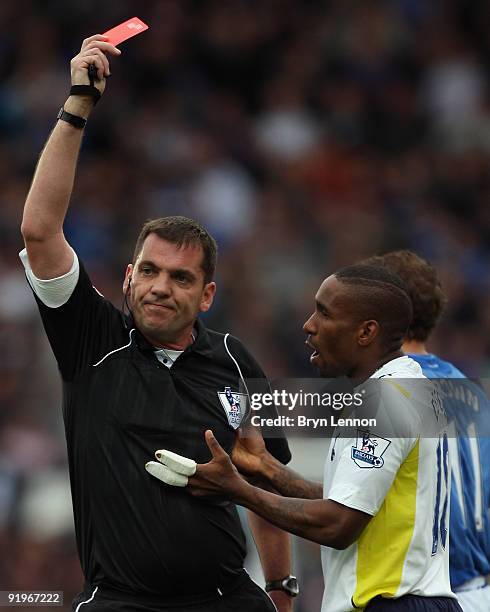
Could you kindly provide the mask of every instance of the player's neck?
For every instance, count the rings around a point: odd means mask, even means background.
[[[402,348],[403,352],[407,354],[428,354],[426,347],[424,342],[415,340],[414,339],[408,340],[408,339],[404,341]]]
[[[349,377],[353,378],[357,381],[362,381],[366,380],[390,361],[403,356],[403,350],[399,349],[380,356],[376,359],[370,359],[363,363],[358,364],[356,369]]]
[[[175,342],[170,342],[160,343],[154,346],[158,349],[162,348],[170,350],[182,351],[186,349],[190,345],[194,342],[194,337],[191,333],[187,337]]]
[[[185,350],[190,345],[194,342],[195,338],[193,326],[186,330],[175,338],[170,339],[153,337],[144,334],[147,340],[157,349],[162,349],[181,351]]]

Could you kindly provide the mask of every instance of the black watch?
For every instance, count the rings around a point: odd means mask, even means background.
[[[88,121],[84,118],[65,111],[62,106],[59,111],[57,116],[57,120],[61,120],[69,123],[76,128],[83,129]]]
[[[292,597],[296,597],[299,593],[299,589],[298,582],[296,577],[292,575],[289,575],[279,580],[267,581],[265,587],[265,591],[269,592],[273,590],[280,590],[285,591],[288,595]]]

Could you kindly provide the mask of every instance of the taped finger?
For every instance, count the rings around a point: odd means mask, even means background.
[[[158,462],[150,461],[145,466],[146,471],[153,476],[168,485],[179,487],[186,487],[188,483],[188,478],[184,475],[175,472],[168,467]]]
[[[193,460],[168,450],[163,449],[155,451],[156,458],[163,464],[167,466],[172,470],[180,474],[187,476],[191,476],[195,474],[196,470],[196,462]]]

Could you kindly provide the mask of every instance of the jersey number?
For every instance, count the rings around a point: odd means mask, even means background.
[[[479,444],[476,432],[476,428],[474,423],[469,423],[467,430],[470,448],[470,454],[473,466],[475,482],[474,500],[475,504],[475,512],[474,514],[475,524],[477,531],[483,531],[483,502],[482,485],[481,464],[480,459]]]
[[[448,454],[448,438],[446,432],[444,435],[439,437],[438,445],[436,450],[437,472],[436,499],[434,511],[432,547],[432,555],[437,554],[439,539],[444,550],[447,542],[448,496],[448,481],[449,477]],[[444,494],[444,499],[441,512],[441,499]]]
[[[483,531],[484,527],[483,518],[484,514],[483,501],[483,490],[481,468],[480,452],[475,423],[470,422],[467,426],[465,442],[468,444],[469,458],[471,462],[472,470],[474,478],[474,489],[473,493],[474,509],[474,513],[473,517],[476,531]],[[452,465],[457,494],[465,526],[467,525],[466,507],[463,489],[463,479],[460,460],[459,449],[457,443],[457,436],[455,424],[452,421],[450,428],[451,442],[454,435],[454,449],[451,449]]]

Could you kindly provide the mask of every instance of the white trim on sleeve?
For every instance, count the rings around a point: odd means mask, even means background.
[[[28,282],[36,295],[48,308],[58,308],[67,302],[72,294],[78,282],[80,268],[78,258],[74,250],[70,247],[73,254],[73,263],[71,269],[65,274],[59,277],[51,279],[38,279],[32,271],[28,258],[27,250],[25,248],[18,254],[24,267]]]

